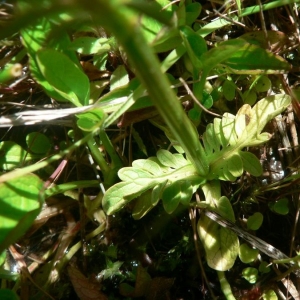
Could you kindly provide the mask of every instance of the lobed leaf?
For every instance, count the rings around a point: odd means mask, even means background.
[[[254,155],[240,151],[246,147],[253,146],[261,144],[269,140],[270,136],[268,133],[261,133],[267,122],[284,110],[290,104],[291,98],[287,95],[281,94],[279,95],[269,96],[261,100],[252,108],[247,104],[243,105],[238,111],[236,117],[226,112],[221,119],[214,119],[213,124],[209,124],[206,131],[203,135],[203,142],[205,153],[207,154],[210,167],[210,172],[207,179],[218,178],[222,180],[235,180],[245,170],[251,174],[257,176],[261,175],[262,169],[258,160]]]

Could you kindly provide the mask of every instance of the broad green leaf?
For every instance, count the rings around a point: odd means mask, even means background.
[[[259,252],[259,250],[251,248],[248,245],[244,243],[240,245],[239,252],[239,257],[242,262],[246,264],[250,263],[257,259]]]
[[[95,108],[95,109],[79,114],[76,115],[77,119],[77,126],[82,130],[88,132],[90,132],[96,129],[96,128],[100,128],[100,127],[103,122],[104,118],[104,114],[103,110],[99,109],[100,108]]]
[[[234,83],[233,82],[229,80],[225,80],[222,86],[222,88],[223,94],[226,100],[231,101],[235,98],[236,87]]]
[[[228,170],[234,177],[238,177],[242,175],[243,171],[243,162],[240,156],[241,155],[235,154],[229,158],[227,162]]]
[[[48,152],[51,148],[51,143],[48,137],[45,135],[41,133],[37,132],[32,132],[26,136],[26,142],[29,150],[34,153],[40,154],[44,154]]]
[[[289,212],[289,200],[287,198],[283,198],[281,199],[280,199],[274,203],[270,203],[271,210],[279,214],[283,215],[287,215]]]
[[[270,89],[272,84],[271,85],[271,80],[269,79],[267,75],[264,75],[260,77],[256,83],[254,87],[254,89],[258,92],[266,92]]]
[[[17,167],[21,165],[25,162],[30,160],[33,158],[31,154],[27,153],[21,146],[11,141],[4,141],[0,143],[0,169],[4,171],[7,171]]]
[[[80,37],[74,40],[71,45],[70,49],[74,50],[79,53],[87,55],[93,54],[97,54],[99,55],[105,53],[107,53],[111,48],[111,47],[108,42],[109,40],[106,38],[99,38],[84,36],[86,37]]]
[[[226,271],[232,267],[239,252],[239,241],[236,235],[228,229],[222,227],[212,220],[205,216],[202,216],[198,222],[197,227],[198,234],[204,247],[208,264],[213,269],[220,271]],[[225,196],[221,197],[221,188],[219,179],[204,183],[202,187],[205,197],[206,202],[211,209],[215,210],[223,217],[235,223],[235,218],[233,210],[229,200]]]
[[[257,99],[257,95],[255,91],[253,90],[248,90],[243,93],[243,100],[245,104],[254,105]]]
[[[41,209],[43,201],[43,195],[41,192],[43,186],[43,182],[36,176],[30,173],[29,175],[2,183],[0,183],[0,202],[1,206],[0,219],[0,253],[25,234],[39,213]]]
[[[36,56],[39,69],[42,74],[47,81],[55,90],[58,93],[63,97],[71,102],[76,106],[82,106],[88,104],[90,90],[89,79],[77,65],[73,62],[65,55],[59,52],[52,49],[44,49],[37,52]]]
[[[247,223],[247,228],[254,231],[259,229],[262,224],[263,220],[263,215],[259,212],[257,212],[248,218]]]
[[[110,80],[110,90],[113,90],[120,87],[125,86],[129,83],[129,78],[126,70],[124,66],[125,65],[121,65],[117,67],[112,74]]]
[[[211,220],[205,216],[201,216],[197,226],[198,232],[200,239],[203,244],[205,250],[207,262],[210,267],[216,270],[221,271],[225,271],[229,269],[233,266],[237,256],[239,249],[239,242],[237,236],[233,232],[228,229],[221,227],[215,222]]]
[[[187,3],[185,7],[186,11],[186,25],[191,26],[195,21],[199,15],[201,11],[201,4],[196,2],[193,3],[188,4]]]
[[[265,290],[262,296],[262,299],[265,300],[278,300],[278,298],[275,291],[273,290],[267,290],[266,292]]]
[[[289,63],[281,57],[270,52],[253,44],[248,43],[242,39],[234,39],[226,41],[220,43],[217,48],[222,47],[222,49],[229,47],[236,47],[236,51],[229,57],[228,57],[221,62],[224,67],[225,65],[225,70],[232,73],[241,74],[259,74],[263,73],[272,74],[276,74],[284,72],[291,70],[291,67]]]
[[[190,27],[186,26],[182,26],[180,29],[180,33],[187,52],[192,64],[193,68],[195,68],[198,73],[201,68],[202,70],[202,62],[201,57],[207,50],[207,46],[205,40],[193,30]]]
[[[240,151],[239,154],[241,158],[243,163],[243,167],[245,171],[249,172],[251,175],[256,176],[256,177],[261,176],[263,171],[262,166],[259,160],[253,153],[244,151]]]

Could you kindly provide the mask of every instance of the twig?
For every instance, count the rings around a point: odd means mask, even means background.
[[[212,112],[204,107],[198,100],[193,93],[183,78],[179,78],[180,82],[182,83],[185,88],[187,92],[191,97],[192,99],[201,109],[210,114],[217,117],[222,118],[222,116],[216,113]]]

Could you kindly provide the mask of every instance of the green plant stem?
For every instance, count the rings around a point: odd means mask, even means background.
[[[81,180],[83,181],[78,181],[70,182],[63,184],[58,185],[45,190],[45,196],[46,198],[52,196],[63,193],[67,191],[82,188],[91,187],[95,187],[99,186],[99,181],[97,180]]]
[[[236,300],[236,299],[233,294],[229,283],[228,282],[223,271],[217,271],[218,276],[220,283],[222,291],[225,296],[227,300]]]
[[[300,2],[299,0],[276,0],[278,1],[269,2],[271,3],[262,4],[262,7],[263,11],[273,9],[282,6]],[[254,5],[256,6],[248,7],[246,8],[241,10],[241,14],[240,17],[243,17],[251,14],[258,13],[260,10],[260,6],[258,5]]]
[[[109,166],[108,166],[106,161],[99,149],[94,139],[92,137],[91,139],[87,141],[87,144],[91,153],[93,158],[100,168],[102,172],[104,177],[109,173]]]
[[[104,178],[104,186],[106,187],[110,187],[116,180],[118,171],[123,165],[122,161],[116,151],[106,133],[104,130],[100,130],[100,138],[112,162],[109,171]]]
[[[134,13],[124,5],[121,4],[125,2],[114,0],[115,1],[98,0],[99,6],[95,5],[88,1],[81,1],[81,5],[95,16],[95,20],[99,20],[99,23],[111,31],[123,47],[140,80],[146,88],[154,104],[173,134],[184,150],[200,175],[205,176],[208,172],[208,166],[206,162],[203,147],[201,146],[197,132],[185,113],[174,92],[170,87],[170,83],[161,71],[160,63],[147,43],[140,30],[139,20],[138,15]]]

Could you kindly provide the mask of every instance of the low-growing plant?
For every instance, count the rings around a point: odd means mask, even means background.
[[[196,30],[193,25],[201,11],[201,4],[181,1],[175,6],[165,0],[148,1],[98,1],[94,3],[79,0],[66,3],[42,1],[35,6],[24,1],[18,1],[16,16],[7,32],[0,33],[2,39],[20,30],[23,48],[11,58],[5,69],[20,63],[28,54],[30,75],[49,97],[62,104],[73,104],[73,109],[44,112],[44,120],[48,121],[74,114],[73,129],[68,132],[71,142],[68,148],[65,144],[59,154],[54,154],[52,140],[40,132],[32,132],[26,135],[26,147],[11,141],[3,141],[0,145],[0,165],[3,173],[0,177],[1,204],[4,208],[0,217],[0,244],[1,262],[5,261],[4,251],[25,233],[40,211],[44,198],[60,193],[65,193],[75,188],[94,187],[98,182],[76,181],[50,187],[33,173],[78,150],[80,146],[87,146],[97,166],[101,171],[102,181],[96,204],[92,207],[87,204],[87,215],[103,223],[102,207],[106,215],[114,215],[130,203],[133,219],[140,219],[161,202],[165,211],[171,215],[178,207],[206,209],[215,212],[228,221],[235,222],[235,215],[231,202],[221,191],[221,181],[234,182],[246,172],[253,176],[261,176],[263,171],[260,161],[252,152],[245,150],[268,142],[271,135],[263,129],[276,116],[284,111],[291,103],[291,98],[286,94],[268,95],[256,102],[256,97],[270,89],[271,82],[267,75],[289,72],[293,67],[282,57],[265,49],[260,35],[256,37],[247,35],[221,42],[209,49],[205,37],[217,28],[223,28],[225,23],[215,23],[215,28],[208,25]],[[154,105],[163,120],[152,120],[153,124],[164,130],[173,149],[159,149],[154,157],[133,160],[131,166],[125,167],[106,130],[125,112],[148,108]],[[223,227],[205,215],[201,215],[197,222],[197,233],[205,251],[205,259],[209,267],[217,271],[222,290],[227,299],[235,299],[224,272],[234,267],[238,254],[243,263],[251,264],[256,259],[259,252],[243,243],[240,247],[238,236],[228,228]],[[240,75],[249,76],[248,90],[237,92],[244,104],[234,113],[227,112],[210,122],[200,136],[194,124],[201,124],[203,112],[212,107],[214,103],[213,88],[207,87],[207,78],[213,75],[220,75],[221,93],[228,102],[236,98],[237,85],[233,79]],[[174,89],[192,78],[191,94],[200,103],[200,107],[195,104],[189,119]],[[38,123],[43,119],[19,114],[2,120],[7,125],[28,125]],[[266,267],[259,269],[249,266],[243,270],[242,277],[252,284],[256,283],[260,273],[266,272]],[[106,66],[113,63],[110,57],[114,51],[119,51],[126,62],[110,72],[110,80],[106,76]],[[75,244],[59,263],[53,262],[52,269],[60,271],[69,261],[82,244]],[[248,218],[247,229],[257,231],[264,218],[259,212]],[[280,214],[288,213],[288,202],[283,198],[274,203],[271,209]],[[180,60],[185,72],[177,78],[166,72]],[[97,80],[91,83],[83,60],[93,66]],[[99,25],[112,35],[104,34],[100,37],[94,34]],[[138,276],[146,276],[149,283],[152,277],[140,266]],[[105,230],[101,223],[89,238]],[[240,6],[239,16],[251,13],[249,7],[243,10]],[[204,198],[196,201],[194,195],[201,189]],[[47,289],[52,281],[49,276],[41,285]],[[3,84],[10,81],[11,77],[4,75],[0,79]],[[144,295],[136,286],[132,294]],[[123,295],[130,294],[122,284]],[[35,162],[46,155],[51,156],[40,162]],[[110,263],[119,270],[121,264]],[[159,62],[158,55],[167,52]],[[79,195],[69,195],[79,200]],[[95,212],[101,213],[95,218]]]

